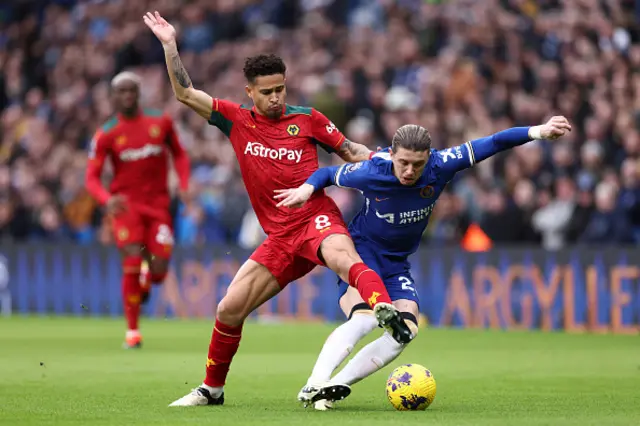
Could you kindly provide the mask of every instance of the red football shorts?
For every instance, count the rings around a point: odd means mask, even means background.
[[[119,248],[132,244],[142,244],[148,252],[154,256],[164,259],[170,259],[174,244],[172,221],[169,213],[167,210],[136,208],[130,205],[126,211],[112,218],[112,225],[116,243]]]
[[[308,223],[296,227],[287,235],[274,237],[270,236],[258,247],[249,258],[263,265],[272,273],[282,288],[291,282],[302,277],[314,269],[316,265],[324,265],[317,254],[323,240],[332,234],[341,234],[350,235],[338,207],[331,201],[315,215],[311,219]]]

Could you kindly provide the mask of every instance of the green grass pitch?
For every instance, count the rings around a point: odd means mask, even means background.
[[[168,404],[199,384],[202,378],[211,326],[208,321],[147,320],[142,323],[146,347],[139,351],[122,351],[123,321],[110,319],[28,318],[0,319],[0,425],[343,425],[429,425],[640,425],[640,336],[626,336],[468,330],[423,329],[415,342],[389,367],[355,386],[352,395],[331,412],[318,412],[303,408],[296,402],[296,395],[310,371],[316,356],[332,326],[316,324],[248,324],[230,373],[224,407],[167,408]],[[420,363],[431,369],[437,381],[438,391],[435,401],[425,412],[395,412],[386,399],[384,382],[392,368],[403,363]]]

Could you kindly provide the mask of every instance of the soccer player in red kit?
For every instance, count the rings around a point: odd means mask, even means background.
[[[224,401],[223,388],[231,361],[238,348],[244,321],[252,311],[276,295],[289,283],[305,275],[317,265],[326,265],[357,290],[373,309],[380,325],[389,330],[396,340],[407,344],[412,338],[411,332],[394,307],[380,277],[363,263],[355,249],[339,210],[333,200],[320,191],[301,209],[278,208],[274,199],[275,189],[300,185],[318,168],[317,145],[336,152],[346,161],[354,162],[368,159],[371,153],[366,147],[346,140],[340,131],[321,113],[311,108],[297,107],[285,104],[285,65],[279,57],[272,55],[259,55],[246,60],[244,74],[247,80],[246,94],[252,100],[253,106],[246,106],[216,98],[194,88],[178,54],[175,37],[175,29],[157,13],[145,15],[144,21],[162,43],[172,87],[177,98],[226,134],[233,146],[250,200],[260,222],[268,237],[241,267],[218,305],[206,366],[206,377],[203,384],[187,395],[173,402],[170,406],[221,405]],[[335,400],[347,396],[351,390],[346,385],[320,386],[307,391],[310,403],[320,399]]]
[[[148,263],[148,280],[153,284],[161,284],[165,279],[174,242],[172,220],[169,212],[170,198],[168,188],[169,156],[173,157],[174,166],[179,178],[181,194],[187,191],[190,171],[189,159],[179,142],[171,118],[155,110],[142,109],[138,106],[140,79],[135,73],[123,72],[113,78],[111,88],[117,114],[104,124],[96,133],[91,142],[86,180],[86,188],[99,203],[105,204],[112,224],[116,242],[122,256],[123,277],[122,286],[124,309],[128,327],[124,344],[125,348],[137,348],[141,346],[141,337],[138,326],[141,305],[148,297],[149,286],[141,285],[141,265],[144,258]],[[106,159],[112,162],[114,174],[109,190],[101,185],[101,174]]]

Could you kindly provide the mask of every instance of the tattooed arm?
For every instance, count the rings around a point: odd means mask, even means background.
[[[213,103],[212,97],[202,91],[194,89],[191,81],[180,59],[177,48],[175,28],[169,23],[156,11],[155,13],[147,12],[143,17],[143,21],[154,34],[162,44],[165,54],[165,58],[169,76],[174,93],[177,99],[194,110],[200,115],[208,120],[211,116]]]
[[[178,100],[195,111],[201,116],[207,119],[211,117],[213,101],[212,97],[203,91],[195,89],[187,72],[182,63],[175,43],[164,45],[165,58],[169,76],[174,93]]]
[[[369,160],[372,153],[367,147],[361,144],[353,142],[347,139],[345,139],[337,153],[341,158],[347,162],[354,163],[362,161]]]

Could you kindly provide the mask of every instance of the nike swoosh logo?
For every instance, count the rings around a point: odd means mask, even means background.
[[[388,198],[381,198],[381,199],[377,197],[375,197],[375,201],[378,202],[384,201],[390,199]]]

